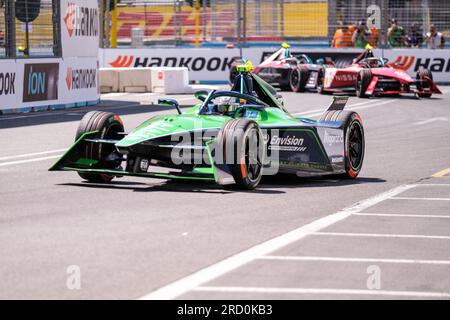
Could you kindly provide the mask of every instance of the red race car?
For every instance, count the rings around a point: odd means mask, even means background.
[[[423,69],[416,73],[416,79],[414,79],[404,70],[397,64],[389,64],[387,59],[374,57],[372,50],[367,50],[357,57],[350,66],[341,69],[324,66],[319,74],[319,81],[318,91],[323,94],[356,92],[356,95],[361,98],[368,98],[372,96],[410,94],[414,94],[421,98],[429,98],[434,94],[441,94],[441,92],[434,82],[432,74],[428,69]]]

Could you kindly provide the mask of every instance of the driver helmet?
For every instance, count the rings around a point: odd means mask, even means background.
[[[224,114],[229,114],[233,112],[238,108],[240,107],[242,101],[239,101],[242,99],[238,99],[230,97],[220,97],[218,102],[217,105],[217,109],[219,113]]]

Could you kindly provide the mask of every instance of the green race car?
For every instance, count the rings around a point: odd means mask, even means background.
[[[362,166],[365,146],[363,125],[358,113],[344,110],[348,97],[335,97],[331,105],[318,120],[295,117],[285,109],[282,99],[273,87],[251,72],[251,68],[244,65],[239,68],[239,72],[230,91],[201,91],[194,94],[200,103],[182,113],[176,100],[160,99],[159,104],[178,109],[177,114],[159,115],[149,119],[127,134],[120,116],[106,112],[89,112],[82,119],[76,134],[75,144],[49,169],[53,171],[76,171],[84,179],[91,182],[109,183],[114,177],[131,176],[170,179],[189,179],[214,182],[223,185],[233,184],[243,189],[253,189],[257,187],[263,175],[286,173],[299,176],[338,175],[344,178],[357,178]]]

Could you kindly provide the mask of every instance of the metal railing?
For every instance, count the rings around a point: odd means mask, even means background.
[[[116,23],[117,31],[117,39],[119,46],[128,46],[132,43],[133,29],[141,29],[142,45],[171,45],[231,43],[270,42],[290,41],[303,43],[312,42],[322,46],[353,47],[360,47],[368,43],[374,47],[381,46],[391,47],[408,46],[427,47],[426,36],[433,24],[438,32],[442,32],[444,36],[450,36],[450,1],[434,0],[210,0],[202,1],[196,6],[197,1],[171,0],[120,0],[115,12],[117,17]],[[390,29],[392,19],[396,19],[398,28]],[[336,40],[341,44],[336,45]]]

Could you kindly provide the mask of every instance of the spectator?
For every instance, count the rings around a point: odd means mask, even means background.
[[[379,31],[376,27],[372,27],[370,30],[370,34],[369,43],[373,48],[377,48],[378,47],[379,35]]]
[[[420,32],[419,27],[420,26],[416,23],[413,23],[411,27],[411,31],[409,35],[407,35],[407,43],[409,47],[414,48],[420,48],[423,42],[424,42],[424,38],[422,32]]]
[[[427,45],[429,49],[435,49],[440,48],[438,49],[443,49],[445,45],[445,39],[442,33],[441,32],[437,32],[437,28],[433,23],[430,27],[430,32],[427,33],[424,42],[428,44]]]
[[[351,46],[352,36],[347,25],[343,22],[342,21],[338,21],[338,27],[333,38],[332,43],[332,47],[335,48],[342,48],[349,47]]]
[[[353,46],[358,47],[356,48],[361,48],[365,49],[369,43],[371,37],[371,33],[370,32],[366,27],[366,23],[363,21],[359,21],[357,25],[357,27],[353,34],[352,41]]]
[[[403,28],[404,27],[399,26],[397,20],[392,18],[391,22],[391,26],[388,30],[387,36],[388,42],[388,46],[392,48],[398,48],[404,46],[405,42],[405,32]]]

